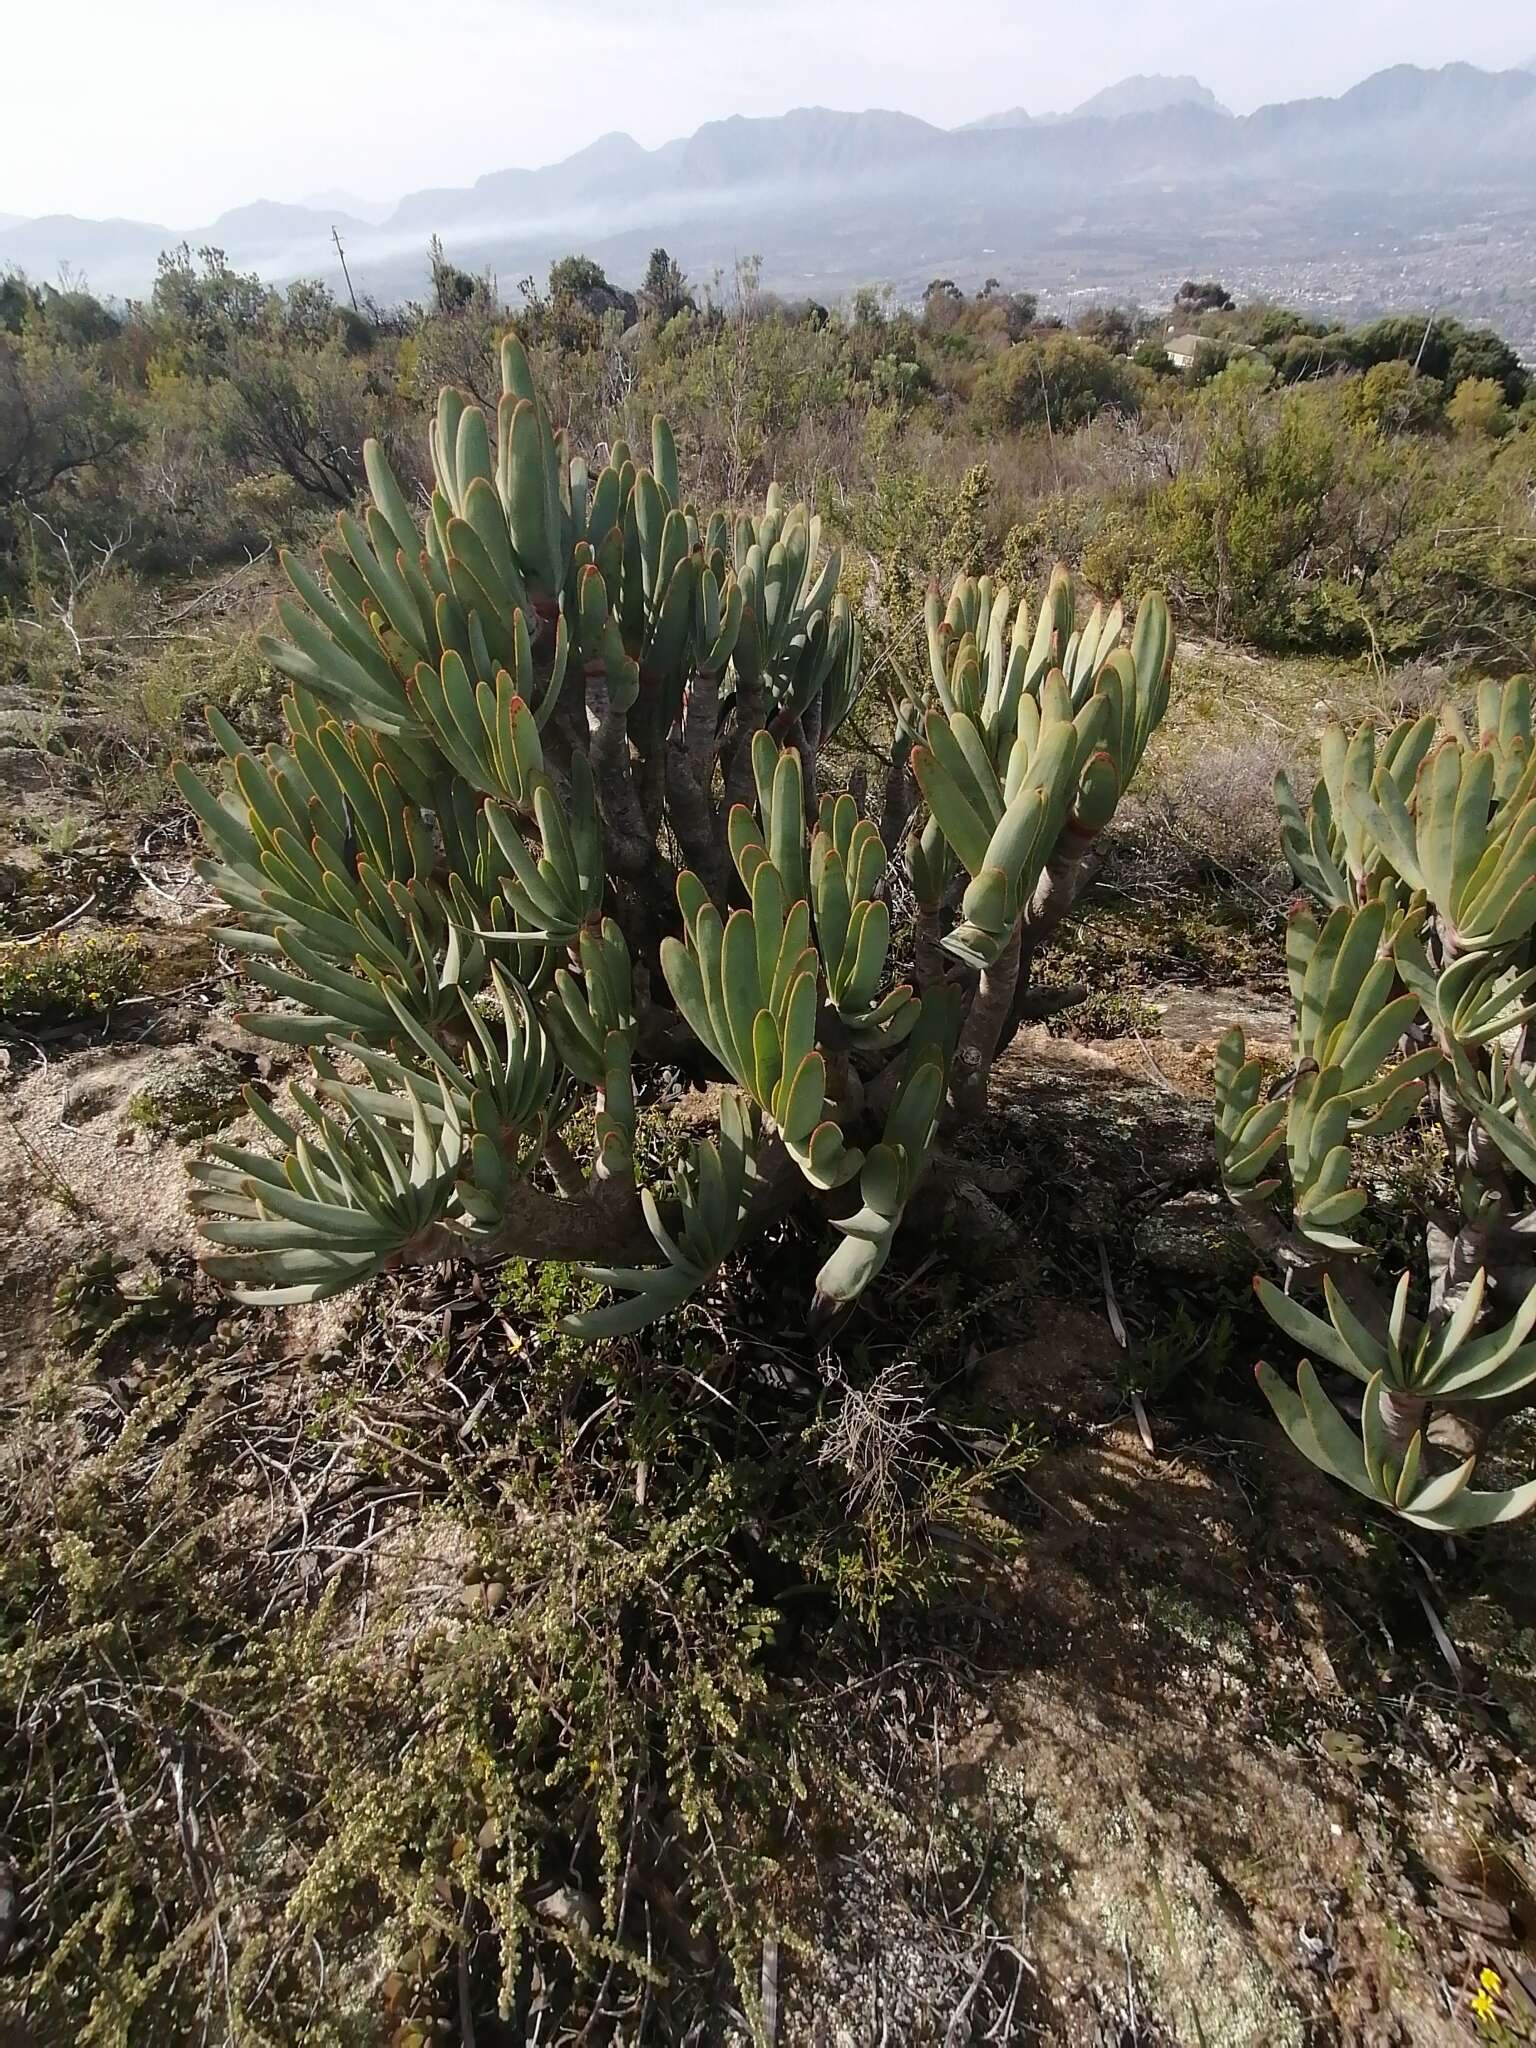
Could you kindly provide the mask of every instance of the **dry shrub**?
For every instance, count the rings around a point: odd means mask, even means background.
[[[1394,720],[1416,720],[1427,714],[1436,714],[1453,693],[1445,665],[1422,656],[1396,669],[1387,677],[1388,707]]]
[[[1169,883],[1231,885],[1255,891],[1267,901],[1286,893],[1289,878],[1279,848],[1273,801],[1276,771],[1291,765],[1287,750],[1275,742],[1255,737],[1233,746],[1207,748],[1186,760],[1171,764],[1151,782],[1133,812],[1132,827],[1140,853]]]

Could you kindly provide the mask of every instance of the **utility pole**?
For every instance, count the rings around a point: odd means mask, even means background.
[[[1416,375],[1419,371],[1433,330],[1437,309],[1432,309],[1427,318],[1424,333],[1412,367]]]
[[[359,312],[358,303],[346,261],[344,249],[338,230],[333,223],[332,236],[338,254],[354,312]]]

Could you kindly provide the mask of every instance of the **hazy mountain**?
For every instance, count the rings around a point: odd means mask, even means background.
[[[981,130],[1021,128],[1029,126],[1035,118],[1024,107],[1015,107],[983,116],[963,125],[959,132]]]
[[[1224,116],[1229,112],[1206,85],[1192,76],[1135,75],[1103,89],[1067,113],[1032,114],[1018,106],[981,117],[964,125],[964,130],[1017,129],[1039,121],[1053,123],[1079,119],[1116,119],[1126,116],[1155,113],[1177,106],[1194,105]]]
[[[231,245],[256,252],[285,246],[298,239],[329,233],[332,226],[353,233],[366,233],[370,225],[366,220],[335,211],[317,209],[306,205],[260,200],[222,213],[205,229],[197,230],[197,240],[227,248]]]
[[[1219,115],[1228,115],[1229,111],[1201,81],[1190,75],[1171,76],[1158,74],[1131,76],[1093,95],[1073,110],[1070,119],[1095,118],[1116,119],[1127,116],[1159,113],[1176,106],[1197,106]]]
[[[22,225],[25,220],[24,216],[0,213],[0,232]]]
[[[331,238],[333,228],[342,234],[347,244],[374,232],[373,224],[357,217],[295,204],[262,200],[224,212],[206,227],[184,237],[194,250],[204,246],[220,247],[237,267],[256,270],[264,275],[283,277],[318,269],[317,252],[328,252],[325,268],[334,268],[338,260]]]
[[[608,133],[560,163],[540,169],[511,169],[485,174],[470,188],[435,188],[406,196],[382,226],[389,234],[425,226],[429,232],[441,232],[444,220],[467,224],[487,220],[504,221],[525,212],[535,217],[557,208],[619,195],[632,197],[637,179],[642,190],[651,183],[654,164],[666,151],[647,152],[626,133]]]
[[[300,205],[339,219],[342,215],[373,225],[381,224],[394,210],[394,201],[371,200],[342,188],[335,187],[303,195]]]
[[[65,265],[72,274],[85,276],[96,290],[114,294],[143,289],[154,277],[158,254],[180,238],[167,227],[125,219],[91,220],[68,215],[44,215],[0,228],[0,269],[20,269],[35,279],[55,282]]]
[[[1288,102],[1234,118],[1194,79],[1127,80],[1065,119],[1031,119],[1020,109],[953,132],[898,112],[803,108],[776,118],[729,117],[652,151],[622,133],[607,134],[556,166],[492,171],[471,185],[410,193],[382,224],[326,208],[255,203],[182,235],[150,224],[54,219],[0,228],[0,260],[47,279],[66,261],[101,291],[143,291],[160,249],[175,241],[218,243],[233,263],[276,278],[318,274],[341,286],[331,227],[342,229],[354,284],[386,303],[423,292],[428,239],[436,232],[460,265],[493,269],[506,284],[576,249],[603,263],[617,283],[635,284],[651,249],[662,241],[696,280],[757,252],[770,288],[829,300],[866,281],[914,296],[936,274],[971,284],[990,274],[1042,290],[1054,304],[1110,295],[1155,300],[1188,274],[1221,274],[1233,287],[1354,313],[1431,303],[1509,322],[1513,338],[1536,346],[1536,73],[1455,65],[1433,72],[1400,66],[1374,75],[1341,97]]]
[[[18,268],[35,279],[53,283],[65,267],[99,291],[114,296],[143,295],[153,283],[160,253],[185,241],[194,251],[208,245],[221,248],[235,265],[279,277],[317,273],[336,265],[330,236],[333,223],[349,238],[374,232],[366,221],[337,213],[263,200],[227,211],[206,225],[179,231],[157,224],[118,219],[94,221],[63,214],[13,221],[0,217],[0,269]]]
[[[483,175],[472,187],[435,189],[406,196],[382,229],[389,237],[410,229],[440,234],[451,247],[452,236],[490,221],[502,229],[526,222],[534,234],[544,221],[617,225],[637,211],[662,222],[735,206],[742,195],[809,181],[856,181],[866,176],[886,177],[892,169],[945,137],[946,132],[911,116],[875,111],[854,114],[808,107],[766,118],[731,117],[704,125],[692,135],[649,152],[626,133],[608,133],[561,163],[538,170],[509,170]]]

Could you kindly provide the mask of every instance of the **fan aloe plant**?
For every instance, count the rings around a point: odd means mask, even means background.
[[[1284,849],[1304,893],[1288,919],[1287,966],[1295,1013],[1291,1072],[1269,1084],[1238,1030],[1221,1042],[1216,1066],[1216,1150],[1229,1197],[1282,1281],[1256,1280],[1261,1304],[1305,1354],[1294,1390],[1266,1364],[1258,1378],[1292,1442],[1324,1471],[1420,1527],[1456,1532],[1512,1519],[1536,1507],[1536,1481],[1507,1490],[1473,1490],[1476,1459],[1495,1423],[1536,1394],[1536,818],[1531,678],[1478,687],[1470,726],[1454,706],[1399,726],[1380,742],[1371,727],[1324,734],[1320,777],[1304,808],[1282,774],[1276,788]],[[1422,1121],[1440,1131],[1455,1194],[1423,1216],[1423,1256],[1402,1273],[1380,1273],[1372,1247],[1359,1141]],[[1312,1360],[1337,1369],[1362,1388],[1357,1431],[1324,1389]]]
[[[283,1112],[252,1096],[272,1150],[211,1144],[194,1177],[209,1272],[254,1303],[312,1301],[404,1261],[521,1256],[583,1262],[614,1298],[574,1323],[588,1336],[637,1330],[703,1286],[746,1235],[796,1200],[819,1206],[834,1243],[818,1282],[822,1313],[852,1302],[876,1274],[948,1123],[983,1106],[990,1066],[1029,1010],[1029,955],[1080,892],[1093,848],[1165,707],[1174,645],[1165,605],[1149,597],[1127,645],[1120,613],[1098,610],[1079,632],[1071,581],[1058,571],[1038,617],[988,580],[963,579],[928,611],[928,670],[899,696],[880,826],[848,794],[822,788],[826,749],[860,690],[861,631],[815,517],[771,488],[760,514],[703,516],[683,500],[672,434],[657,420],[647,465],[621,442],[594,473],[550,422],[521,345],[507,336],[495,419],[455,391],[443,392],[431,431],[431,500],[414,507],[373,443],[364,450],[371,505],[341,518],[317,569],[286,559],[292,590],[266,654],[288,680],[284,741],[258,752],[211,714],[227,765],[220,793],[179,771],[212,853],[204,871],[233,915],[227,938],[274,1001],[245,1019],[252,1030],[307,1050],[314,1076]],[[662,1187],[642,1187],[636,1165],[636,1075],[660,1060],[721,1087],[717,1134],[693,1141]],[[919,905],[913,971],[897,972],[892,860],[903,860]]]

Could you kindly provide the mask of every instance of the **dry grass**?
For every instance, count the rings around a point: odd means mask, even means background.
[[[1197,772],[1213,755],[1252,750],[1260,756],[1306,772],[1315,763],[1318,738],[1325,726],[1336,719],[1351,728],[1366,719],[1385,725],[1399,717],[1402,689],[1397,676],[1366,663],[1316,656],[1263,656],[1211,642],[1182,641],[1177,658],[1174,687],[1167,716],[1152,743],[1141,779],[1143,789],[1154,788],[1171,769]],[[1420,708],[1415,682],[1414,711]]]

